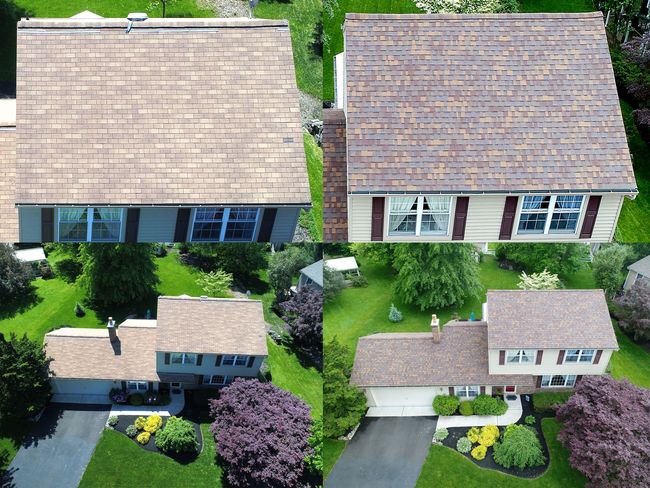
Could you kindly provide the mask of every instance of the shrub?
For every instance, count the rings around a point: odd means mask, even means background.
[[[144,429],[146,422],[146,418],[144,417],[139,417],[135,420],[134,425],[137,430],[141,431]]]
[[[201,287],[206,294],[211,297],[220,297],[228,294],[233,281],[233,275],[220,269],[201,274],[196,280],[196,284]]]
[[[455,413],[459,406],[460,402],[457,396],[443,395],[439,395],[434,398],[433,405],[436,414],[443,416],[449,416]]]
[[[118,424],[119,422],[119,417],[117,416],[110,416],[108,419],[108,423],[110,426],[114,426]]]
[[[536,424],[536,419],[534,415],[529,415],[525,417],[524,421],[527,425],[531,425],[531,426]]]
[[[33,275],[31,268],[28,264],[19,261],[16,257],[12,246],[7,244],[0,244],[0,268],[2,271],[2,279],[0,279],[0,301],[3,301],[7,298],[28,292],[30,288]]]
[[[324,285],[323,290],[323,300],[326,302],[331,302],[336,298],[344,286],[344,278],[341,272],[333,270],[326,266],[323,267],[323,281]]]
[[[472,442],[466,437],[462,437],[460,438],[459,438],[456,445],[456,449],[461,453],[469,453],[472,448]]]
[[[272,486],[276,488],[286,488],[298,486],[305,469],[305,458],[313,452],[309,444],[312,423],[309,407],[300,399],[271,383],[262,383],[257,380],[247,380],[238,377],[232,384],[221,391],[219,398],[210,400],[210,414],[214,420],[209,430],[215,435],[218,456],[226,463],[226,477],[229,484],[236,486]]]
[[[403,316],[401,312],[396,308],[394,304],[391,304],[388,317],[390,322],[397,323],[397,322],[401,322],[403,320]]]
[[[70,257],[69,258],[65,258],[59,261],[55,264],[55,268],[57,275],[67,283],[74,283],[82,271],[82,263],[78,260],[74,258]]]
[[[624,312],[624,320],[619,320],[619,326],[629,335],[633,337],[634,341],[640,342],[650,340],[650,322],[648,318],[650,315],[650,284],[645,281],[637,280],[633,286],[629,289],[620,297],[615,300],[616,304],[622,307]]]
[[[141,432],[141,433],[137,435],[136,439],[139,444],[145,445],[149,442],[151,435],[149,432]]]
[[[536,413],[544,415],[555,415],[555,410],[557,406],[566,402],[572,394],[574,392],[542,392],[533,394],[533,408]]]
[[[466,416],[470,416],[474,414],[473,410],[472,403],[471,401],[461,401],[459,407],[459,413],[462,415]]]
[[[287,329],[292,338],[294,345],[303,348],[316,357],[322,357],[323,307],[323,302],[322,293],[311,287],[307,286],[302,288],[287,301],[282,303],[279,308],[283,311],[282,318],[287,325]]]
[[[466,435],[466,436],[470,441],[473,444],[478,442],[479,437],[480,433],[480,429],[477,427],[471,427],[468,431]]]
[[[507,428],[504,434],[502,441],[494,446],[494,459],[496,463],[506,468],[510,468],[514,466],[521,468],[539,466],[543,465],[546,461],[541,444],[535,432],[531,428],[520,425],[512,425]]]
[[[122,389],[114,388],[110,390],[109,396],[112,402],[114,403],[123,404],[127,403],[128,397],[128,393]]]
[[[129,403],[134,406],[139,406],[143,405],[144,401],[144,398],[142,394],[138,393],[134,393],[129,396]]]
[[[495,425],[487,425],[482,427],[478,439],[478,444],[488,447],[493,446],[499,437],[499,428]]]
[[[485,394],[480,394],[473,401],[473,405],[472,405],[475,415],[497,415],[495,416],[503,415],[508,409],[506,402],[504,400]]]
[[[322,479],[323,465],[323,423],[321,419],[315,419],[312,425],[311,431],[311,435],[308,440],[313,452],[305,458],[305,463],[310,472],[314,475]]]
[[[475,459],[479,461],[483,460],[486,456],[487,452],[487,447],[483,445],[480,445],[471,450],[471,456]]]
[[[127,436],[131,438],[135,438],[138,433],[138,429],[134,426],[136,425],[128,425],[125,431]]]
[[[357,274],[351,274],[348,278],[350,281],[353,287],[362,287],[364,288],[368,286],[368,282],[365,276]]]
[[[38,266],[39,273],[41,277],[45,280],[48,280],[54,278],[54,273],[47,261],[41,261]]]
[[[171,416],[167,421],[164,428],[156,434],[155,445],[161,450],[166,453],[170,452],[177,453],[194,453],[198,451],[198,439],[193,424],[186,420],[173,416]]]
[[[448,429],[444,428],[440,428],[442,429],[437,429],[434,434],[434,438],[438,441],[442,441],[446,439],[448,436]]]
[[[76,316],[78,317],[82,317],[85,316],[85,312],[82,307],[79,303],[76,303],[74,311]]]
[[[144,431],[148,432],[154,436],[158,430],[162,427],[162,419],[160,415],[154,414],[148,417],[145,423],[144,427]]]

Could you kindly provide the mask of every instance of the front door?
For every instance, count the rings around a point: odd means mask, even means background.
[[[508,393],[515,393],[516,391],[516,386],[505,386],[505,392]]]

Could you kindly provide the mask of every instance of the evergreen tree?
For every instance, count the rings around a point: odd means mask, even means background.
[[[620,289],[624,281],[623,271],[624,269],[624,263],[628,254],[627,248],[619,244],[613,244],[602,249],[595,254],[592,264],[594,279],[597,286],[605,290],[606,294],[611,297]]]

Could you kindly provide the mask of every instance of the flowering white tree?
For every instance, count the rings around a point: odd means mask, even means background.
[[[518,285],[519,288],[525,290],[553,290],[561,287],[561,282],[557,275],[550,273],[545,269],[541,272],[528,275],[525,271],[521,273]]]
[[[416,0],[416,6],[427,13],[452,13],[459,14],[463,13],[468,14],[493,13],[517,12],[517,5],[516,1],[510,0]]]

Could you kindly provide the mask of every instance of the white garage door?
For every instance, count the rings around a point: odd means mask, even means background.
[[[52,378],[52,389],[53,393],[63,394],[108,395],[112,386],[112,382],[103,380],[83,380],[61,379]]]
[[[440,394],[439,389],[434,387],[375,387],[367,389],[368,406],[383,407],[431,407],[434,398],[436,394]]]

